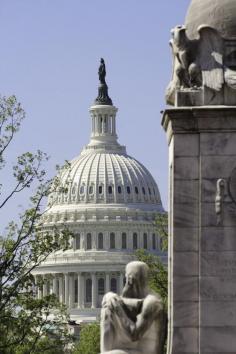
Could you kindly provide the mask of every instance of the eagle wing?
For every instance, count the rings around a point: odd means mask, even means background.
[[[223,53],[223,41],[217,30],[214,29],[208,26],[199,26],[198,31],[199,35],[197,53],[197,63],[201,69],[202,75],[203,85],[207,87],[216,91],[220,91],[224,83]]]

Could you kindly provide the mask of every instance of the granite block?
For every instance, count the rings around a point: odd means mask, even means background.
[[[192,204],[194,203],[174,203],[173,218],[173,222],[174,228],[194,228],[198,227],[199,222],[198,217],[199,219],[199,212],[198,203]]]
[[[201,275],[204,276],[218,276],[222,277],[225,276],[229,276],[231,275],[236,277],[236,252],[234,251],[225,251],[219,252],[209,251],[207,252],[202,252],[201,255]]]
[[[199,177],[199,167],[198,158],[196,157],[176,157],[174,161],[174,180],[181,179],[189,180],[194,179],[198,179]]]
[[[185,328],[174,327],[173,340],[173,348],[176,348],[177,350],[171,353],[183,352],[185,353],[188,352],[198,352],[198,342],[199,336],[198,329],[196,328],[183,327]]]
[[[201,352],[202,354],[202,349],[204,352],[218,354],[219,352],[228,353],[236,353],[236,326],[230,327],[232,326],[224,326],[222,327],[202,327],[200,333],[201,342],[200,346]]]
[[[216,227],[208,227],[202,228],[201,241],[201,247],[202,251],[236,251],[236,235],[235,228],[231,227],[218,227],[214,226]]]
[[[193,276],[198,275],[199,271],[199,257],[198,252],[176,252],[173,261],[173,276]]]
[[[180,135],[175,135],[174,142],[174,153],[176,157],[181,156],[191,157],[194,156],[199,156],[199,136],[195,134],[187,134],[183,135],[179,134]]]
[[[175,228],[175,231],[173,239],[173,248],[175,252],[184,251],[198,251],[199,247],[199,240],[198,242],[199,234],[199,228]]]
[[[221,301],[219,302],[215,301],[217,302],[202,302],[201,305],[201,325],[204,326],[215,327],[219,326],[219,327],[223,326],[227,327],[228,326],[236,326],[236,301],[231,301],[225,302]]]
[[[196,327],[198,326],[199,318],[199,302],[174,302],[173,309],[173,323],[174,327]]]
[[[235,157],[236,136],[236,132],[223,132],[221,133],[201,133],[200,136],[200,147],[201,155],[234,155]]]
[[[231,302],[236,301],[236,277],[233,275],[229,275],[220,277],[213,276],[215,277],[205,276],[200,278],[200,293],[201,301],[215,302],[224,301],[224,302],[229,301]]]
[[[195,302],[193,301],[198,301],[199,297],[199,280],[197,276],[190,276],[186,277],[180,276],[175,276],[173,279],[173,297],[176,302],[181,301],[190,301]]]
[[[198,180],[175,180],[174,185],[174,192],[175,190],[174,197],[174,203],[198,203],[199,199],[199,184]]]

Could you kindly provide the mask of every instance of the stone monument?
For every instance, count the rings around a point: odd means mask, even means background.
[[[162,301],[159,295],[153,292],[148,289],[148,268],[146,264],[142,262],[130,262],[126,267],[126,283],[123,290],[122,296],[110,292],[105,295],[102,303],[101,322],[101,350],[102,354],[164,354],[164,347],[166,336],[166,317]]]
[[[236,0],[192,0],[189,8],[184,26],[178,26],[172,30],[171,46],[173,51],[173,76],[167,91],[167,103],[175,106],[165,111],[162,124],[167,134],[169,147],[169,264],[169,295],[168,354],[207,354],[214,353],[223,354],[236,353]]]

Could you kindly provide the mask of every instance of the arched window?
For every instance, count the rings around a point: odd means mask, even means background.
[[[155,251],[156,247],[156,236],[154,233],[152,236],[152,247]]]
[[[139,193],[138,188],[136,185],[135,189],[135,193],[138,194]]]
[[[116,278],[112,278],[110,284],[110,290],[115,293],[117,292],[117,282]]]
[[[93,186],[90,186],[89,189],[89,194],[93,194]]]
[[[105,282],[103,278],[99,278],[98,281],[98,295],[104,295],[105,293]]]
[[[103,249],[103,235],[104,234],[100,233],[98,235],[98,249],[101,249],[99,250]]]
[[[108,189],[108,193],[111,194],[112,194],[112,186],[109,186]]]
[[[84,194],[84,186],[81,186],[80,189],[80,194]]]
[[[146,193],[144,186],[143,188],[142,186],[142,191],[145,196]]]
[[[118,193],[121,194],[122,192],[122,190],[121,186],[118,186]]]
[[[138,247],[138,240],[137,233],[134,233],[133,236],[133,249],[137,249]]]
[[[102,194],[103,192],[103,187],[101,186],[99,186],[99,194]]]
[[[149,194],[150,195],[151,195],[151,191],[150,187],[148,188]]]
[[[115,249],[115,234],[114,233],[110,233],[110,249]]]
[[[89,279],[86,279],[86,296],[85,298],[87,303],[90,303],[92,300],[92,281],[89,277]]]
[[[81,245],[80,246],[81,240],[80,234],[76,234],[75,237],[75,241],[76,247],[74,248],[79,249],[80,249]]]
[[[129,186],[127,186],[127,193],[130,194],[131,192],[131,190]]]
[[[88,250],[92,249],[92,237],[91,233],[89,233],[87,234],[86,245],[86,249]]]
[[[143,248],[146,249],[148,248],[147,239],[147,235],[145,232],[143,235]]]
[[[126,249],[127,247],[127,237],[126,233],[122,233],[122,249]]]

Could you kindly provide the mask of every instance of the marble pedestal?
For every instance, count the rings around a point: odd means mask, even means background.
[[[168,354],[204,354],[208,353],[221,354],[236,353],[236,169],[236,107],[211,107],[173,108],[165,111],[162,124],[167,133],[169,148],[169,209],[170,213],[169,234],[169,323]],[[222,188],[218,187],[222,182]]]

